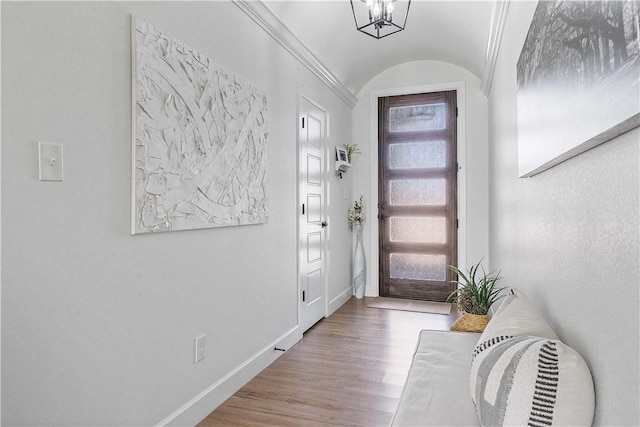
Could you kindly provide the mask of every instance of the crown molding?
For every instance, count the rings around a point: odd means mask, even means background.
[[[481,91],[487,96],[489,96],[490,91],[499,50],[508,11],[510,0],[496,0],[493,5],[492,16],[489,37],[482,76],[481,85]]]
[[[232,0],[234,4],[252,19],[295,58],[319,78],[351,108],[355,107],[358,100],[356,96],[338,80],[294,34],[259,0]]]

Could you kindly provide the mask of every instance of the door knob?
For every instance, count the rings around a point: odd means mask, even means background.
[[[321,225],[323,229],[324,228],[328,226],[328,224],[326,221],[322,221]]]

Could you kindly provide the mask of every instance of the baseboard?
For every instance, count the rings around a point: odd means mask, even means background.
[[[337,296],[330,301],[328,305],[327,313],[327,317],[332,314],[352,297],[353,291],[351,286],[347,288]]]
[[[279,351],[274,351],[274,347],[288,349],[302,338],[301,329],[297,326],[292,329],[245,361],[224,377],[203,391],[157,425],[159,426],[194,426],[204,419],[210,413],[279,357],[283,353]]]

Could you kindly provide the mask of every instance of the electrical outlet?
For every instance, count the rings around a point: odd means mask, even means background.
[[[205,353],[206,335],[198,336],[195,340],[195,363],[199,363],[201,361],[205,358]]]

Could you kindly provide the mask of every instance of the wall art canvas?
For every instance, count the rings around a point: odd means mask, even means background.
[[[144,20],[132,17],[133,69],[133,133],[132,234],[264,223],[268,222],[267,179],[267,100],[265,94],[238,75],[217,64],[207,57]]]
[[[524,177],[534,175],[640,125],[640,58],[639,53],[640,1],[572,1],[540,1],[535,11],[517,66],[518,94],[518,144],[519,176]]]

